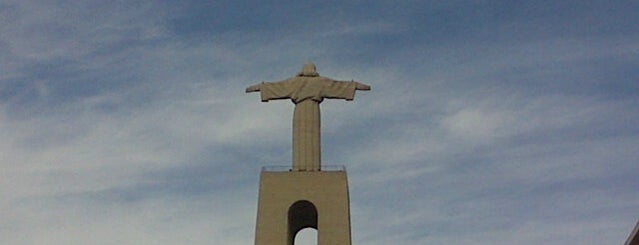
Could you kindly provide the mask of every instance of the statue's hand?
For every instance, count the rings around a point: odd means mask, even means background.
[[[355,82],[356,84],[356,90],[365,90],[367,91],[371,89],[372,88],[368,85],[357,82]]]
[[[247,93],[260,91],[261,83],[259,84],[253,85],[246,88],[245,92]]]

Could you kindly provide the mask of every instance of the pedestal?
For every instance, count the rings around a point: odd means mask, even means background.
[[[310,227],[317,229],[318,239],[318,245],[351,245],[349,196],[346,170],[342,170],[324,171],[270,171],[266,169],[261,172],[259,194],[256,231],[255,245],[293,245],[295,236],[302,229]]]

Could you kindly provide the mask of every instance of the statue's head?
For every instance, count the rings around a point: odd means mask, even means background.
[[[301,72],[298,73],[297,76],[314,77],[319,76],[319,74],[316,70],[316,65],[311,62],[309,62],[305,64],[302,69]]]

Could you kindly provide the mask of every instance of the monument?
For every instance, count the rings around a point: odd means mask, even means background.
[[[319,245],[351,245],[349,192],[345,167],[321,167],[320,103],[325,99],[337,99],[354,100],[355,90],[370,90],[370,86],[354,81],[339,81],[318,75],[314,63],[307,63],[296,76],[277,82],[264,82],[248,87],[245,92],[260,92],[262,102],[281,99],[290,99],[295,105],[293,120],[293,152],[292,167],[284,169],[264,167],[261,171],[258,204],[255,245],[293,245],[295,236],[300,230],[311,227],[317,230]]]

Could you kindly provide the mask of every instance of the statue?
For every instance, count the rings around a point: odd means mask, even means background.
[[[247,93],[260,91],[262,102],[267,102],[271,100],[286,99],[290,99],[295,105],[293,120],[293,170],[298,171],[317,171],[321,170],[320,133],[320,112],[319,105],[325,98],[332,99],[338,99],[353,100],[356,90],[370,90],[370,86],[354,81],[337,81],[330,78],[319,76],[313,63],[307,63],[296,76],[277,82],[264,82],[251,86],[246,89]]]

